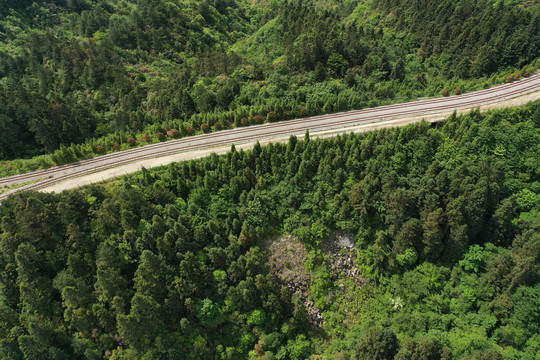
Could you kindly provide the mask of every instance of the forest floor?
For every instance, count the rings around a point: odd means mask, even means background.
[[[59,182],[39,190],[43,192],[59,192],[66,190],[104,181],[139,171],[142,167],[151,168],[166,165],[173,162],[195,159],[207,156],[213,153],[220,154],[224,154],[230,150],[230,145],[226,145],[197,150],[183,152],[171,155],[136,161],[116,167]],[[310,133],[310,138],[321,138],[335,136],[339,134],[354,132],[357,133],[389,127],[404,126],[408,124],[420,121],[423,119],[430,122],[437,122],[443,120],[452,114],[453,110],[438,113],[420,116],[408,116],[361,125],[339,128],[317,132]],[[484,112],[496,108],[511,107],[520,106],[529,102],[540,99],[540,91],[536,91],[528,94],[482,106],[479,111]],[[260,139],[259,142],[263,146],[269,143],[284,142],[288,142],[289,136],[285,136],[282,138],[274,138],[270,140]],[[236,145],[237,150],[244,149],[251,149],[254,145],[256,141],[251,141]],[[474,108],[458,110],[456,114],[461,114],[466,113],[474,109]]]

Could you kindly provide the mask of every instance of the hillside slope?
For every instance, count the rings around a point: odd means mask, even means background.
[[[27,192],[12,196],[0,204],[0,355],[10,359],[172,359],[475,359],[534,359],[540,350],[539,280],[540,276],[540,102],[519,108],[449,118],[440,128],[426,123],[320,140],[297,141],[293,136],[288,143],[231,152],[194,161],[174,163],[156,171],[144,171],[109,184],[68,191],[58,195]],[[326,241],[334,231],[347,234],[347,252],[332,261]],[[296,239],[281,249],[270,246],[270,265],[262,247],[279,234],[292,234]],[[293,281],[285,274],[302,261],[304,270]]]
[[[242,0],[197,1],[175,0],[166,2],[155,0],[121,1],[59,0],[51,2],[9,1],[0,4],[0,125],[4,135],[0,140],[0,159],[27,158],[73,144],[86,144],[71,151],[68,160],[129,146],[128,138],[145,142],[178,136],[208,128],[218,129],[363,107],[388,99],[405,99],[440,94],[442,90],[470,90],[499,83],[507,76],[538,66],[540,26],[537,1],[526,4],[460,1],[430,2],[428,7],[416,2],[365,1],[247,2]],[[64,163],[66,156],[56,156],[55,163]]]

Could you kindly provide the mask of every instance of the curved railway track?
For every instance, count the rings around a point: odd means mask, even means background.
[[[0,179],[0,186],[11,185],[43,179],[35,183],[17,188],[0,195],[0,201],[15,192],[26,190],[35,190],[49,186],[55,183],[86,174],[122,165],[139,160],[169,155],[182,152],[236,143],[238,144],[261,139],[270,139],[292,135],[302,135],[307,130],[327,130],[357,125],[373,123],[385,120],[407,116],[419,116],[448,111],[471,108],[500,101],[535,91],[540,90],[540,73],[528,78],[491,88],[456,96],[420,100],[365,109],[303,118],[281,122],[257,125],[243,128],[238,128],[162,142],[108,154],[97,157],[33,172],[8,177]]]

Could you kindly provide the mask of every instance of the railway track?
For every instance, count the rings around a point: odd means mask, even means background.
[[[87,164],[89,164],[104,160],[108,158],[117,158],[128,154],[137,153],[144,149],[144,151],[148,151],[152,148],[161,148],[164,144],[171,145],[188,141],[192,138],[181,138],[183,139],[170,140],[165,143],[150,144],[142,147],[112,153],[89,159],[83,160],[73,163],[54,167],[25,174],[16,175],[5,178],[0,178],[0,185],[12,183],[20,179],[25,180],[38,177],[44,177],[48,174]],[[288,123],[294,123],[298,124],[321,120],[343,117],[345,115],[352,115],[373,113],[381,110],[405,108],[411,105],[420,106],[427,104],[431,105],[447,101],[454,98],[436,98],[404,103],[394,104],[373,108],[316,116],[303,118],[289,121]],[[515,82],[488,89],[466,94],[460,95],[458,99],[463,100],[480,95],[483,95],[510,88],[527,83],[536,81],[539,75],[524,79],[519,82]],[[283,123],[263,124],[267,129],[275,127],[281,127]],[[237,128],[226,131],[233,132],[241,132],[252,128]],[[222,133],[210,133],[212,134],[200,135],[210,138]]]
[[[83,160],[73,163],[54,167],[29,173],[11,176],[6,178],[0,178],[0,185],[10,184],[20,180],[34,179],[38,177],[45,177],[49,174],[68,169],[109,159],[123,157],[129,154],[134,154],[142,151],[146,152],[154,148],[160,148],[166,145],[172,145],[190,141],[192,138],[181,138],[183,139],[172,140],[162,143],[150,144],[145,146],[112,153],[89,159]],[[389,105],[373,108],[309,117],[288,121],[287,123],[294,124],[310,123],[314,121],[324,120],[343,117],[345,115],[350,115],[367,114],[383,110],[398,109],[413,106],[421,106],[426,104],[433,105],[442,102],[449,102],[447,101],[454,98],[439,98],[422,100],[406,103],[402,103]],[[488,89],[462,95],[458,96],[461,101],[469,98],[487,94],[521,85],[527,83],[536,82],[538,75],[524,79],[519,82],[515,82]],[[282,127],[284,123],[260,124],[267,129],[277,127]],[[221,132],[201,135],[207,139],[221,135]],[[238,128],[227,130],[231,133],[236,132],[243,132],[251,128]]]
[[[260,139],[269,139],[293,135],[302,135],[307,130],[326,130],[371,123],[407,116],[420,116],[447,111],[471,108],[503,100],[531,92],[540,90],[540,74],[521,80],[487,89],[456,96],[428,99],[344,112],[303,118],[281,122],[257,125],[248,127],[231,129],[153,144],[108,154],[93,158],[30,173],[16,175],[0,179],[0,186],[11,185],[43,179],[37,182],[12,190],[0,195],[0,202],[15,192],[26,190],[35,190],[49,186],[55,183],[86,174],[126,164],[134,161],[156,157],[160,157],[177,153],[235,143],[243,143]]]

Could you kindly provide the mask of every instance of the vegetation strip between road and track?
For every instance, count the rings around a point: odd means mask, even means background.
[[[281,122],[238,128],[158,143],[114,153],[30,173],[12,176],[0,180],[0,185],[7,184],[37,177],[42,177],[58,172],[89,165],[111,159],[120,158],[140,153],[143,154],[135,159],[131,157],[56,177],[50,177],[42,181],[18,188],[0,195],[1,201],[14,192],[26,190],[36,190],[71,178],[148,158],[159,157],[200,148],[206,148],[225,145],[229,143],[241,143],[254,140],[261,139],[261,134],[248,135],[238,139],[227,138],[227,136],[235,136],[246,132],[263,129],[272,129],[277,127],[301,125],[307,123],[307,125],[296,129],[279,130],[264,134],[264,138],[269,139],[288,134],[293,135],[301,135],[307,130],[320,130],[331,129],[337,126],[351,126],[356,123],[361,124],[371,123],[378,120],[385,120],[402,116],[421,115],[454,109],[461,109],[492,102],[532,91],[540,85],[534,83],[533,85],[489,98],[439,106],[431,109],[413,109],[396,114],[376,115],[368,117],[348,119],[331,123],[308,125],[314,121],[318,121],[356,115],[365,115],[371,113],[397,109],[405,107],[429,105],[453,100],[457,97],[428,99],[405,103],[394,104],[380,107],[303,118]],[[460,101],[466,98],[476,97],[506,89],[510,89],[537,80],[540,75],[535,75],[522,80],[488,89],[470,93],[458,96]],[[225,137],[225,139],[203,144],[193,144],[193,142],[206,141],[216,137]],[[186,146],[171,148],[169,147],[182,146],[184,142]]]
[[[188,137],[147,145],[141,147],[125,150],[83,160],[69,164],[56,166],[51,168],[23,174],[10,176],[5,178],[0,178],[0,185],[7,184],[20,179],[37,176],[44,176],[50,173],[85,165],[95,162],[137,153],[143,150],[147,151],[154,148],[158,148],[175,145],[184,142],[193,141],[193,138],[206,139],[225,134],[232,134],[238,132],[245,132],[251,130],[258,126],[260,130],[263,127],[267,128],[280,127],[284,125],[283,121],[275,123],[255,125],[248,127],[235,128],[216,132],[209,134],[204,134],[193,137]],[[377,112],[410,106],[419,106],[441,102],[447,102],[456,98],[454,97],[444,97],[440,98],[427,99],[388,105],[378,107],[314,116],[286,121],[286,125],[293,125],[316,121],[360,114],[366,114],[372,112]],[[540,75],[535,75],[519,81],[498,86],[461,95],[458,96],[460,100],[471,97],[488,94],[497,91],[518,86],[536,80]],[[468,106],[474,102],[468,102],[459,105],[464,106]],[[417,112],[421,113],[426,110],[413,110],[409,112]],[[410,113],[405,112],[391,116],[393,117]],[[498,100],[502,97],[495,97],[490,100]],[[503,96],[513,96],[515,92]],[[349,119],[355,121],[360,119]],[[439,110],[442,108],[438,108],[434,110]],[[519,92],[523,91],[521,88]]]

